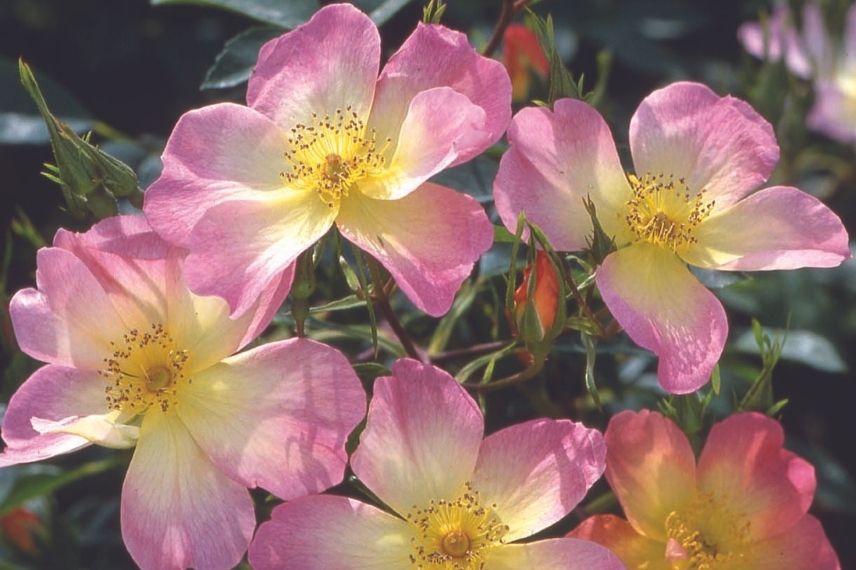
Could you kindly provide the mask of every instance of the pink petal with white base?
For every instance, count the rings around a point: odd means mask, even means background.
[[[507,543],[533,535],[564,517],[577,505],[604,470],[606,450],[602,435],[598,432],[567,420],[534,420],[506,428],[487,437],[482,444],[473,479],[473,488],[479,492],[483,504],[495,505],[494,511],[509,529],[503,538]]]
[[[105,384],[94,371],[79,370],[55,365],[48,365],[35,371],[10,399],[3,421],[2,438],[8,446],[0,456],[0,466],[37,461],[73,451],[89,445],[89,441],[83,437],[62,433],[40,433],[33,428],[33,418],[55,422],[108,412],[104,391]]]
[[[470,274],[475,261],[489,248],[493,240],[493,228],[480,204],[470,197],[434,183],[425,183],[412,193],[398,200],[375,200],[355,193],[343,201],[337,224],[342,233],[346,238],[378,259],[392,275],[401,289],[420,309],[433,316],[440,316],[448,311],[461,284]]]
[[[345,443],[349,434],[363,417],[365,410],[365,394],[359,381],[345,357],[336,350],[311,340],[294,339],[268,344],[232,357],[193,377],[193,382],[182,389],[178,414],[199,445],[222,472],[250,487],[262,486],[283,500],[321,491],[341,482],[347,458]]]
[[[835,267],[850,257],[847,232],[838,216],[816,198],[795,188],[785,187],[772,187],[756,193],[703,222],[696,230],[697,244],[691,245],[688,253],[681,256],[693,265],[718,269],[749,270],[793,269],[804,267]]]
[[[667,539],[664,521],[671,512],[680,510],[693,499],[696,487],[695,458],[687,438],[676,424],[659,413],[643,410],[639,413],[626,411],[613,416],[606,431],[607,459],[606,476],[629,520],[637,531],[662,543]]]
[[[161,176],[145,192],[144,211],[150,224],[164,239],[185,247],[194,247],[196,239],[192,234],[194,228],[211,207],[234,200],[249,199],[260,192],[280,190],[283,184],[279,174],[285,167],[284,152],[288,149],[286,135],[270,120],[252,109],[231,103],[223,103],[202,108],[185,113],[179,120],[170,136],[162,157],[164,169]]]
[[[271,118],[283,129],[290,129],[297,122],[311,124],[313,111],[320,116],[333,115],[337,109],[354,111],[362,121],[368,116],[378,75],[380,56],[380,39],[376,26],[367,16],[349,4],[336,4],[320,9],[307,23],[263,45],[248,84],[247,101],[249,106]]]
[[[269,193],[252,200],[231,201],[211,207],[193,230],[193,239],[197,240],[185,262],[185,278],[192,291],[200,295],[214,295],[223,297],[228,303],[234,317],[240,316],[252,308],[264,291],[282,278],[283,274],[302,252],[323,236],[332,225],[337,211],[327,206],[313,190],[294,191],[290,190],[275,194]]]
[[[475,402],[453,378],[440,369],[408,359],[400,359],[392,367],[393,376],[375,380],[374,393],[369,409],[366,428],[361,437],[359,446],[352,456],[351,465],[355,474],[369,489],[398,513],[405,514],[415,505],[427,505],[432,500],[457,498],[464,485],[472,476],[483,435],[483,417]]]
[[[271,520],[261,525],[250,548],[249,561],[256,570],[409,570],[413,567],[409,557],[411,553],[410,530],[403,521],[374,507],[346,497],[321,495],[302,498],[280,505],[273,511]]]
[[[814,468],[806,461],[783,448],[784,434],[782,427],[777,421],[757,413],[744,413],[731,416],[713,426],[698,463],[699,489],[715,496],[733,512],[740,513],[752,522],[749,527],[753,540],[762,540],[784,531],[805,515],[811,503],[816,487]]]
[[[608,233],[625,238],[625,224],[615,215],[629,197],[631,191],[621,165],[609,127],[596,110],[581,101],[562,99],[555,103],[554,110],[531,107],[523,109],[514,117],[508,132],[510,148],[502,157],[494,186],[497,209],[504,224],[512,233],[516,230],[518,215],[522,210],[529,221],[539,226],[557,250],[576,251],[583,249],[591,232],[591,219],[583,206],[583,200],[589,195],[598,207],[599,219]]]
[[[20,349],[34,358],[46,362],[96,370],[102,366],[104,355],[112,352],[109,342],[125,331],[124,323],[116,312],[107,294],[87,267],[71,253],[57,248],[43,248],[37,252],[37,289],[24,289],[15,294],[10,304],[10,315]]]
[[[625,566],[616,555],[604,547],[593,542],[571,538],[556,538],[525,544],[502,545],[490,553],[485,565],[485,570],[516,570],[527,569],[550,570],[624,570]]]
[[[104,289],[129,328],[145,330],[155,323],[164,325],[177,345],[190,352],[191,360],[186,366],[191,370],[203,369],[232,354],[267,325],[287,292],[282,290],[284,283],[272,283],[249,313],[238,319],[229,319],[227,304],[219,297],[201,297],[190,293],[183,277],[183,261],[187,251],[170,245],[153,232],[143,216],[117,216],[100,221],[84,234],[60,230],[55,239],[56,245],[72,252],[87,266]]]
[[[721,97],[700,83],[678,82],[656,91],[644,99],[633,116],[630,126],[630,142],[636,173],[641,176],[646,174],[672,176],[676,179],[684,178],[691,193],[706,192],[706,200],[715,200],[715,209],[721,209],[735,202],[759,186],[768,179],[779,159],[779,150],[772,127],[745,102],[729,96]]]
[[[134,560],[143,570],[196,568],[200,570],[228,570],[239,562],[249,544],[255,525],[255,517],[251,497],[242,485],[228,478],[212,465],[175,414],[164,414],[152,409],[144,418],[140,438],[123,485],[121,507],[122,534],[125,544]]]
[[[448,87],[437,87],[419,93],[412,100],[403,123],[395,151],[383,176],[369,179],[359,184],[359,191],[372,198],[393,200],[401,198],[415,190],[430,177],[447,167],[457,159],[461,142],[473,132],[482,128],[486,119],[484,110],[471,102],[467,97]]]
[[[420,92],[437,87],[450,87],[484,110],[486,119],[482,128],[476,129],[458,141],[456,148],[457,156],[452,164],[463,163],[475,157],[500,138],[507,126],[511,115],[511,83],[505,68],[500,62],[482,56],[472,47],[465,34],[437,25],[419,23],[416,29],[386,64],[379,79],[369,126],[376,128],[380,138],[390,137],[394,141],[400,141],[399,133],[412,99]]]
[[[597,271],[596,278],[599,291],[611,313],[635,343],[657,354],[659,358],[658,375],[662,387],[670,393],[683,394],[695,391],[706,383],[721,354],[727,335],[727,320],[723,307],[713,294],[701,285],[673,252],[642,242],[625,248],[609,255]]]

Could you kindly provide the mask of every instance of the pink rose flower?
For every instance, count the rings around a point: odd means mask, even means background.
[[[778,186],[753,193],[770,175],[780,155],[771,126],[746,103],[732,97],[720,97],[702,84],[677,82],[648,96],[639,106],[630,123],[630,145],[636,173],[624,173],[609,128],[595,109],[583,102],[569,99],[558,100],[553,108],[525,108],[513,118],[508,134],[510,147],[502,158],[494,187],[497,208],[505,225],[513,231],[520,211],[541,228],[558,251],[584,250],[593,225],[582,201],[588,195],[595,204],[600,224],[619,246],[597,270],[596,281],[604,302],[633,341],[659,355],[659,383],[670,393],[690,393],[705,384],[721,354],[729,329],[722,304],[688,271],[686,264],[717,270],[765,270],[836,266],[850,257],[847,234],[839,218],[815,198],[795,188]]]
[[[765,41],[765,31],[761,24],[754,22],[743,24],[738,31],[738,36],[745,49],[755,57],[777,61],[783,60],[793,74],[801,78],[815,81],[815,102],[807,118],[808,127],[846,144],[856,144],[856,5],[852,5],[847,13],[843,38],[839,41],[834,40],[826,26],[820,6],[813,2],[807,2],[803,8],[801,31],[796,28],[792,14],[785,4],[778,6],[768,21]]]
[[[736,413],[713,427],[697,463],[687,438],[673,422],[658,413],[644,410],[638,413],[627,411],[613,417],[606,432],[607,456],[606,476],[624,510],[627,520],[611,515],[596,515],[586,520],[568,535],[598,542],[616,552],[628,567],[654,570],[703,569],[745,569],[840,570],[839,562],[817,518],[807,514],[816,486],[814,469],[808,462],[783,448],[784,434],[779,422],[757,413]]]
[[[144,569],[227,569],[240,562],[255,529],[254,504],[246,488],[261,486],[285,500],[321,491],[341,482],[347,458],[344,446],[349,433],[363,417],[366,396],[346,358],[334,349],[309,340],[295,339],[263,345],[234,355],[266,327],[286,292],[283,281],[270,283],[240,319],[230,319],[227,304],[221,298],[197,296],[186,289],[183,274],[185,252],[162,241],[140,216],[123,216],[104,220],[82,235],[59,230],[52,246],[38,251],[37,287],[19,291],[11,301],[10,313],[18,342],[24,353],[47,363],[30,377],[11,398],[1,429],[7,447],[0,456],[0,467],[46,459],[94,444],[117,448],[135,448],[122,490],[121,515],[123,539],[134,560]]]
[[[480,205],[471,197],[427,181],[443,169],[472,159],[500,138],[510,118],[510,81],[501,63],[479,56],[464,35],[441,26],[420,24],[378,75],[381,51],[378,30],[368,17],[347,3],[321,8],[308,23],[264,45],[248,85],[247,106],[219,104],[188,112],[179,120],[163,154],[164,172],[146,193],[144,211],[155,230],[167,240],[190,250],[186,265],[188,284],[200,294],[224,296],[234,314],[243,314],[268,284],[291,274],[292,262],[335,224],[344,237],[379,260],[387,268],[403,291],[419,308],[434,316],[445,313],[474,262],[492,243],[492,226]]]
[[[434,367],[403,358],[393,365],[393,377],[377,378],[365,428],[351,462],[353,472],[366,487],[388,506],[388,511],[344,496],[320,495],[293,500],[274,508],[271,520],[261,525],[250,548],[250,563],[258,570],[363,570],[367,569],[408,570],[415,568],[443,570],[517,570],[528,568],[543,570],[608,570],[624,568],[613,553],[591,542],[564,538],[516,544],[568,515],[603,472],[605,451],[601,434],[567,420],[536,420],[506,428],[483,439],[484,420],[477,404],[450,375]]]

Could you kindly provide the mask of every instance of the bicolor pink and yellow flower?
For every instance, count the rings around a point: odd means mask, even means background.
[[[35,372],[11,398],[1,429],[7,447],[0,456],[0,466],[39,461],[95,444],[115,448],[135,448],[122,490],[121,521],[125,545],[143,569],[227,569],[240,562],[255,529],[254,504],[246,488],[261,486],[285,500],[324,490],[341,481],[347,460],[344,443],[365,412],[365,394],[346,358],[334,349],[309,340],[295,339],[268,344],[234,355],[266,327],[287,291],[285,281],[270,283],[240,319],[230,319],[227,304],[221,298],[197,296],[188,290],[183,278],[184,252],[158,238],[141,216],[123,216],[104,220],[82,235],[59,230],[52,246],[38,251],[37,288],[18,291],[9,308],[20,349],[47,364]]]
[[[659,355],[659,382],[670,393],[687,393],[699,389],[708,379],[724,347],[728,327],[723,305],[689,272],[687,265],[719,270],[765,270],[836,266],[850,256],[846,231],[838,217],[815,198],[795,188],[778,186],[752,192],[770,177],[780,155],[772,127],[746,103],[730,96],[721,97],[702,84],[677,82],[646,97],[630,122],[630,145],[635,171],[624,172],[607,124],[594,108],[579,100],[558,100],[552,108],[525,108],[513,118],[508,134],[510,149],[503,155],[494,187],[497,208],[505,225],[513,231],[521,211],[546,234],[556,249],[566,252],[585,249],[593,226],[583,202],[588,195],[594,203],[600,223],[618,247],[597,270],[596,281],[602,298],[620,325],[637,344]]]
[[[484,420],[477,404],[450,375],[434,367],[405,359],[394,363],[391,377],[377,378],[365,428],[351,462],[354,474],[392,512],[346,497],[327,495],[304,497],[275,507],[271,520],[261,525],[250,548],[249,560],[256,570],[412,570],[519,570],[527,567],[542,570],[607,570],[624,568],[612,552],[592,542],[563,538],[517,543],[558,521],[573,509],[603,472],[605,451],[601,433],[567,420],[534,420],[506,428],[483,439]]]
[[[839,562],[818,520],[807,513],[817,485],[812,465],[783,447],[784,435],[779,422],[757,413],[739,413],[713,426],[697,463],[688,440],[675,423],[656,412],[644,410],[638,413],[626,411],[612,417],[606,432],[607,456],[606,476],[628,520],[612,515],[597,515],[586,520],[568,535],[595,541],[613,549],[630,569],[663,570],[780,570],[840,570]]]
[[[778,6],[765,25],[754,22],[743,24],[738,32],[738,36],[745,49],[755,57],[777,61],[783,61],[791,72],[798,77],[814,81],[815,100],[807,118],[808,127],[844,143],[856,144],[856,5],[851,6],[847,14],[842,38],[834,39],[824,18],[821,6],[811,0],[804,5],[801,18],[802,28],[798,29],[791,12],[785,3]]]
[[[442,170],[472,159],[501,137],[510,117],[510,81],[501,63],[480,56],[462,34],[438,25],[420,24],[378,75],[381,52],[378,30],[368,17],[347,3],[323,7],[305,24],[264,45],[248,85],[247,107],[225,103],[190,111],[179,120],[163,154],[164,172],[146,193],[144,211],[155,230],[169,241],[191,250],[185,269],[191,289],[201,294],[222,296],[238,316],[248,309],[263,289],[286,274],[298,255],[327,233],[334,224],[346,239],[371,254],[386,267],[403,291],[421,309],[434,316],[445,313],[476,260],[492,243],[492,225],[475,199],[427,180]]]

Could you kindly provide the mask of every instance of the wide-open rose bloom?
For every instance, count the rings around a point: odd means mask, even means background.
[[[392,377],[377,378],[365,428],[351,462],[354,475],[395,514],[344,496],[319,495],[294,500],[274,508],[271,521],[262,523],[250,548],[249,560],[256,570],[431,570],[518,570],[530,568],[542,570],[607,570],[624,568],[613,553],[591,542],[563,538],[516,544],[568,515],[603,472],[605,451],[601,433],[567,420],[536,420],[506,428],[483,439],[484,421],[477,404],[453,378],[435,367],[404,359],[393,364]]]
[[[778,186],[752,193],[771,175],[780,154],[771,126],[742,100],[719,96],[701,83],[676,83],[648,95],[636,111],[630,123],[630,145],[635,171],[624,173],[609,128],[597,111],[581,100],[559,99],[552,108],[525,108],[513,118],[508,134],[510,149],[503,155],[494,187],[497,208],[505,225],[514,230],[520,212],[540,227],[558,251],[584,250],[593,227],[582,200],[588,195],[595,204],[600,223],[619,248],[597,269],[596,281],[604,302],[634,342],[659,355],[659,382],[670,393],[689,393],[704,385],[720,356],[727,336],[727,319],[722,305],[689,271],[686,264],[717,270],[762,270],[836,266],[849,257],[847,234],[839,218],[815,198],[795,188]]]
[[[742,25],[738,32],[738,36],[745,49],[754,56],[775,61],[783,60],[791,72],[798,77],[814,81],[815,91],[815,102],[807,118],[808,127],[844,143],[856,144],[856,4],[852,5],[847,13],[843,37],[839,40],[834,39],[824,20],[820,6],[812,1],[803,6],[801,31],[797,29],[793,16],[786,4],[779,5],[767,22],[766,28],[759,23],[753,22]]]
[[[476,260],[492,243],[492,226],[479,204],[472,198],[426,180],[443,169],[474,158],[502,135],[510,117],[510,82],[501,63],[478,56],[463,34],[435,25],[420,24],[378,75],[381,51],[378,30],[367,16],[349,4],[325,6],[308,23],[264,45],[248,85],[247,107],[224,103],[189,112],[180,119],[163,151],[164,174],[146,192],[144,210],[151,224],[164,238],[191,250],[185,268],[192,291],[225,297],[234,313],[241,315],[272,280],[279,280],[292,262],[335,224],[344,237],[379,260],[391,273],[400,287],[419,308],[434,316],[445,313]]]
[[[37,289],[20,290],[12,299],[10,311],[18,343],[25,353],[48,364],[35,372],[11,398],[1,430],[7,447],[0,456],[0,466],[37,461],[95,444],[119,448],[136,446],[122,489],[121,519],[124,541],[134,559],[143,569],[227,569],[238,563],[250,542],[255,525],[253,502],[246,488],[260,486],[285,499],[321,491],[341,481],[347,459],[344,442],[365,411],[365,393],[343,354],[310,340],[285,340],[233,354],[264,330],[286,293],[281,282],[266,289],[242,317],[230,320],[228,306],[221,298],[196,296],[187,289],[182,274],[184,251],[164,243],[139,215],[106,219],[81,235],[59,230],[52,246],[38,251]]]
[[[756,412],[733,415],[713,427],[697,463],[686,437],[675,423],[658,413],[645,410],[641,412],[622,412],[612,418],[606,432],[607,456],[606,476],[628,519],[610,515],[597,515],[586,520],[568,535],[595,541],[615,551],[629,568],[652,570],[839,570],[838,559],[817,519],[807,514],[816,486],[814,469],[808,462],[783,448],[784,434],[779,423]]]

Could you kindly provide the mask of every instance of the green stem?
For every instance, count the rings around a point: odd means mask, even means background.
[[[380,267],[374,258],[367,256],[367,263],[372,278],[373,286],[373,298],[376,305],[380,310],[389,324],[408,356],[426,363],[427,361],[426,357],[420,354],[412,340],[396,316],[390,304],[388,295],[383,278]]]

